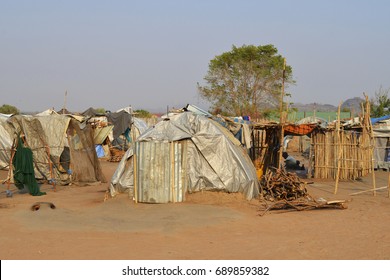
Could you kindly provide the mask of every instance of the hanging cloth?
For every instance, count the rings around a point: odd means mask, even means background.
[[[41,192],[38,184],[35,178],[34,172],[33,159],[33,154],[31,148],[25,147],[22,140],[19,135],[18,140],[17,149],[13,159],[14,171],[14,181],[16,186],[19,190],[23,190],[26,186],[30,194],[34,196],[38,196],[47,194],[45,192]]]

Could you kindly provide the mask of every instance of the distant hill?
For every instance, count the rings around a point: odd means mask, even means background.
[[[353,97],[355,98],[348,99],[341,105],[341,109],[346,108],[350,109],[350,111],[352,111],[355,113],[360,113],[361,111],[361,104],[365,102],[366,101],[362,98],[358,97]]]
[[[298,103],[294,103],[291,107],[296,109],[301,112],[311,112],[315,111],[320,112],[337,112],[338,108],[339,107],[329,104],[322,104],[314,103],[306,104]],[[353,98],[347,99],[346,101],[342,103],[341,108],[342,111],[345,108],[350,110],[351,111],[355,114],[357,114],[361,112],[361,105],[365,100],[359,97],[355,97]]]
[[[333,105],[327,104],[310,103],[310,104],[295,103],[291,106],[299,111],[304,112],[311,112],[315,111],[324,112],[333,112],[337,111],[337,107]]]

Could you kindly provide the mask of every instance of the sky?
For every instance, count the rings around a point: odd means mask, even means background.
[[[297,0],[293,1],[233,0],[147,0],[131,1],[69,0],[65,1],[47,0],[24,1],[16,0],[0,0],[0,105],[5,104],[13,105],[22,111],[43,111],[49,108],[59,110],[64,107],[71,111],[82,112],[90,107],[107,109],[113,111],[131,105],[134,110],[143,109],[156,113],[193,104],[208,110],[208,103],[200,98],[197,89],[197,83],[203,84],[210,60],[216,56],[231,50],[233,45],[239,47],[245,45],[274,45],[292,68],[296,85],[287,88],[286,92],[292,94],[288,101],[294,103],[315,103],[336,105],[350,98],[363,96],[363,92],[372,98],[381,88],[390,89],[390,1]]]

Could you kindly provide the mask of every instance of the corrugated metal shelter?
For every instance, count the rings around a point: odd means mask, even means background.
[[[191,112],[184,112],[157,123],[154,127],[149,129],[138,138],[135,145],[126,152],[111,180],[110,190],[112,197],[121,192],[127,192],[138,201],[159,203],[181,201],[185,199],[184,193],[191,193],[203,190],[216,190],[230,192],[242,192],[248,200],[257,197],[259,193],[259,187],[254,166],[245,150],[241,146],[239,141],[232,137],[230,132],[216,122],[204,116],[195,114]]]
[[[187,185],[187,178],[186,176],[188,171],[186,162],[187,146],[188,140],[181,141],[168,142],[164,141],[142,141],[134,143],[135,154],[134,156],[136,171],[135,182],[138,192],[133,194],[137,196],[137,201],[141,202],[154,203],[183,202]]]

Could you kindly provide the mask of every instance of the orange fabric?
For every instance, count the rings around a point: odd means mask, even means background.
[[[287,135],[297,135],[297,136],[310,134],[315,128],[318,125],[316,124],[304,124],[298,125],[292,124],[288,124],[283,127],[284,129],[284,134]]]

